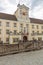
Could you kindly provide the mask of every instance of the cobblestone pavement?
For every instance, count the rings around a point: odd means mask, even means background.
[[[0,57],[0,65],[43,65],[43,50],[37,50],[39,51],[34,51],[21,53],[17,54],[4,56]]]

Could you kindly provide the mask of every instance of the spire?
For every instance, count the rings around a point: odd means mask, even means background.
[[[19,2],[17,6],[18,8],[20,5],[20,0],[19,1]]]
[[[19,4],[16,6],[19,7],[21,5]]]

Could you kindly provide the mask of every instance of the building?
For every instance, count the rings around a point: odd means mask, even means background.
[[[0,13],[0,41],[3,41],[3,43],[7,43],[14,44],[18,42],[16,41],[23,40],[33,40],[34,39],[39,40],[43,40],[43,20],[31,18],[29,18],[29,13],[28,15],[29,10],[30,9],[23,4],[23,5],[18,4],[18,6],[16,7],[18,7],[15,13],[13,14],[15,15],[6,14],[4,13]]]

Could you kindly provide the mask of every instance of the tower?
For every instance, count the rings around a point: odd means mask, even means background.
[[[15,13],[16,17],[18,18],[16,19],[23,20],[27,20],[29,18],[28,11],[29,13],[29,8],[23,4],[22,5],[18,4],[17,7],[18,7]]]
[[[30,23],[28,12],[29,12],[29,8],[23,4],[22,5],[18,4],[17,7],[18,7],[15,13],[15,17],[16,15],[18,22],[21,24],[19,25],[23,24],[23,25],[22,30],[21,28],[21,27],[20,25],[19,31],[21,32],[21,29],[22,31],[22,34],[20,35],[22,40],[28,40],[28,36],[29,26],[29,21]]]

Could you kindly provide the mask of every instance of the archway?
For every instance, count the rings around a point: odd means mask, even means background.
[[[23,36],[23,41],[27,41],[27,39],[28,41],[27,36]]]

